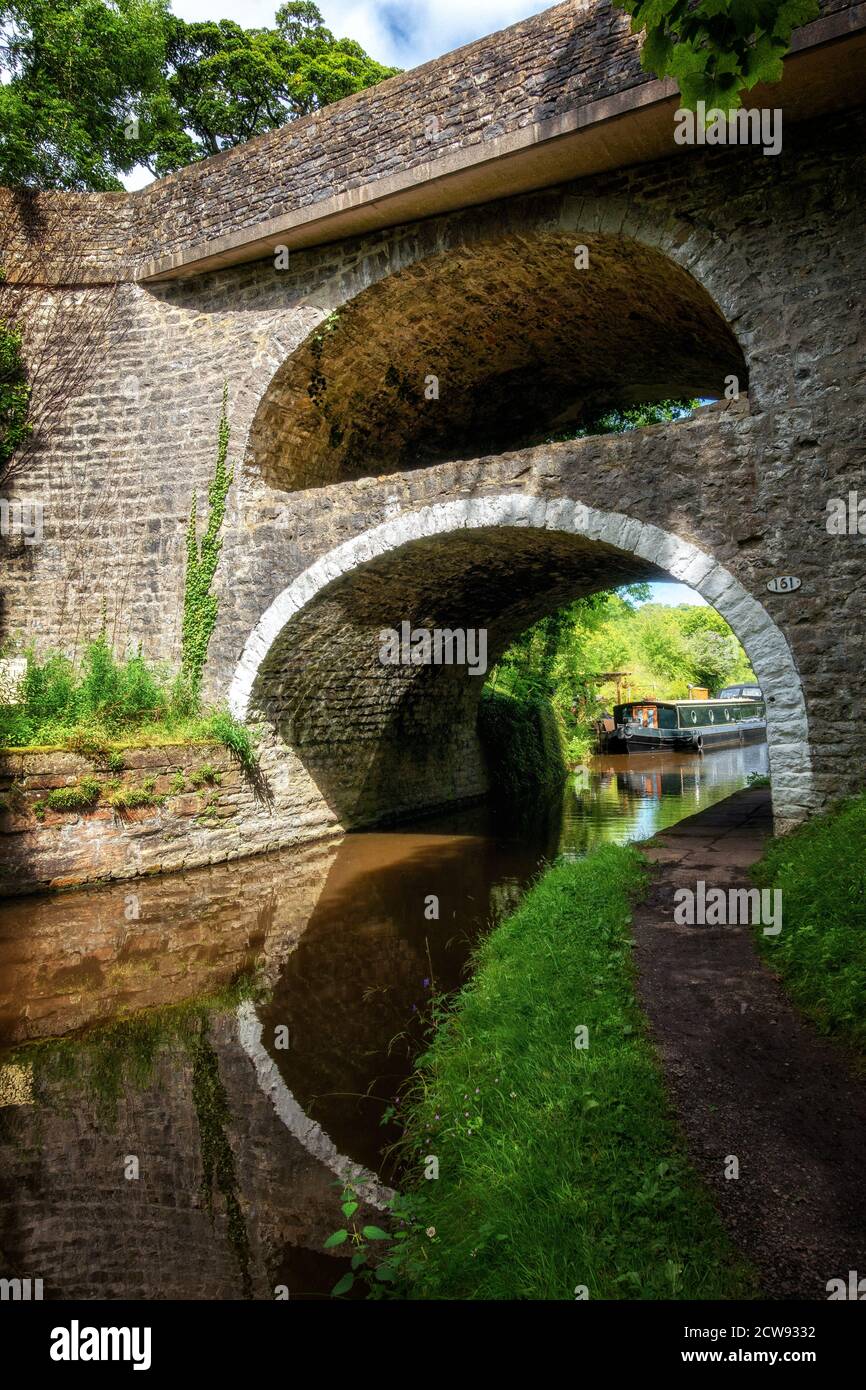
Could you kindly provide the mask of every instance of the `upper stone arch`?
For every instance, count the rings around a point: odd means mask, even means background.
[[[318,322],[288,353],[278,336],[243,389],[253,408],[244,447],[246,480],[287,493],[363,476],[376,476],[449,458],[475,457],[541,441],[602,409],[685,395],[720,396],[730,375],[748,389],[748,365],[730,321],[745,312],[739,291],[750,275],[721,240],[685,221],[664,222],[614,196],[577,197],[561,190],[405,228],[357,249],[356,258],[303,298],[303,309]],[[586,246],[589,267],[576,269],[575,247]]]

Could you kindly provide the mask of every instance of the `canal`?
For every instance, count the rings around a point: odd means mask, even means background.
[[[751,774],[767,774],[767,749],[763,743],[705,755],[600,756],[569,776],[561,794],[507,816],[488,806],[186,873],[0,904],[0,1164],[0,1273],[43,1278],[46,1298],[271,1298],[280,1286],[293,1297],[322,1297],[340,1275],[340,1265],[320,1250],[337,1223],[340,1180],[359,1165],[369,1172],[367,1193],[381,1203],[395,1172],[389,1149],[399,1135],[399,1092],[425,1039],[431,997],[460,987],[474,943],[515,906],[533,877],[558,855],[581,856],[604,841],[642,840],[744,787]],[[250,983],[240,1004],[225,993],[239,981]],[[211,1216],[206,1190],[218,1189]]]

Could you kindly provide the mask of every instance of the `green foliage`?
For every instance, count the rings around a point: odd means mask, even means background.
[[[210,721],[210,727],[213,734],[235,757],[244,771],[251,775],[257,774],[258,766],[253,738],[249,729],[227,712],[221,711],[214,714]]]
[[[205,785],[214,786],[220,785],[221,781],[221,776],[211,765],[207,764],[197,770],[191,775],[190,780],[192,787],[197,790]]]
[[[92,777],[84,777],[75,785],[51,790],[43,802],[51,810],[57,812],[75,812],[93,810],[100,800],[102,788],[98,780]]]
[[[769,963],[778,971],[797,1005],[824,1031],[866,1054],[866,1015],[863,1008],[866,986],[866,793],[842,802],[787,835],[771,839],[760,862],[752,871],[758,885],[782,890],[782,932],[776,937],[758,935],[759,945]]]
[[[15,0],[0,7],[0,184],[18,187],[106,190],[122,187],[117,176],[143,163],[159,176],[244,141],[384,79],[395,71],[373,61],[356,42],[333,37],[316,6],[306,0],[281,6],[273,28],[246,29],[229,20],[188,23],[171,13],[166,0]]]
[[[208,515],[206,528],[200,544],[197,538],[197,502],[193,495],[186,540],[186,567],[181,646],[181,679],[196,696],[200,690],[210,641],[217,620],[218,600],[211,590],[222,547],[220,534],[225,514],[227,496],[234,474],[226,466],[230,434],[227,412],[227,384],[223,391],[215,472],[208,491]]]
[[[65,742],[73,750],[98,760],[110,757],[107,743],[113,734],[149,721],[157,721],[169,712],[169,697],[139,652],[122,662],[116,662],[104,633],[87,645],[79,671],[66,657],[55,653],[41,661],[30,650],[20,706],[0,706],[0,744],[24,746]]]
[[[627,672],[633,695],[654,694],[661,698],[686,698],[689,685],[708,685],[712,690],[732,681],[754,679],[746,655],[723,618],[712,609],[681,605],[676,608],[642,601],[650,594],[647,585],[635,585],[618,592],[591,595],[571,603],[528,629],[508,648],[491,674],[488,687],[522,701],[546,702],[552,707],[562,734],[568,763],[580,762],[594,744],[593,722],[616,701],[616,685],[595,679],[607,671]]]
[[[398,1229],[386,1230],[375,1224],[360,1224],[355,1217],[364,1198],[356,1184],[349,1182],[342,1186],[341,1209],[346,1225],[331,1234],[322,1247],[328,1251],[346,1246],[345,1254],[351,1256],[351,1266],[332,1289],[332,1297],[342,1297],[349,1293],[359,1280],[365,1284],[370,1298],[388,1296],[385,1287],[397,1280],[410,1280],[419,1263],[410,1243],[410,1233],[417,1238],[420,1234],[410,1201],[398,1193],[389,1202],[389,1223]]]
[[[127,785],[118,787],[111,791],[107,798],[108,804],[115,810],[121,812],[128,810],[154,806],[163,804],[165,798],[155,795],[153,785],[149,786],[145,783],[140,786]]]
[[[254,743],[248,729],[223,710],[202,710],[198,700],[191,702],[186,684],[173,682],[145,662],[140,652],[121,662],[116,661],[103,634],[87,646],[80,667],[55,652],[41,660],[29,650],[21,705],[0,706],[0,747],[60,747],[90,758],[96,766],[118,773],[124,769],[123,747],[195,742],[221,744],[229,748],[248,774],[258,773]],[[176,774],[172,792],[183,791],[185,784],[182,772]]]
[[[143,100],[163,89],[168,11],[167,0],[51,0],[13,0],[0,8],[0,72],[5,80],[0,85],[0,184],[18,187],[106,190],[122,188],[116,174],[132,170],[143,154],[142,141],[129,137],[127,122]]]
[[[334,38],[314,3],[287,3],[277,10],[275,28],[245,29],[231,20],[188,23],[173,16],[167,22],[166,86],[150,104],[144,119],[144,139],[153,149],[145,162],[160,175],[279,127],[300,116],[382,81],[397,71],[374,62],[355,41]]]
[[[817,18],[820,12],[818,0],[615,0],[632,18],[632,32],[645,31],[641,57],[642,67],[661,78],[671,76],[678,84],[684,106],[694,111],[701,100],[709,109],[735,110],[742,104],[742,94],[760,82],[775,83],[782,78],[782,61],[789,48],[793,30]]]
[[[566,774],[560,731],[549,703],[533,696],[518,698],[487,689],[483,693],[478,716],[478,730],[484,750],[493,790],[509,800],[515,800],[523,794],[548,786],[560,786]]]
[[[423,1058],[408,1098],[404,1183],[415,1217],[405,1259],[415,1259],[411,1280],[396,1293],[422,1299],[573,1300],[577,1285],[587,1285],[590,1299],[708,1299],[737,1297],[752,1293],[751,1278],[738,1265],[710,1199],[691,1170],[667,1101],[660,1071],[635,994],[629,904],[645,887],[641,857],[630,847],[606,846],[580,861],[558,864],[533,887],[515,913],[491,934],[476,953],[473,973]],[[439,1157],[439,1180],[424,1179],[425,1156]],[[576,1048],[576,1027],[588,1028],[588,1048]]]
[[[4,477],[15,454],[32,433],[30,416],[31,390],[22,356],[22,335],[19,327],[0,318],[0,480]],[[0,281],[4,275],[0,269]]]
[[[580,425],[548,437],[547,442],[562,442],[570,439],[625,432],[670,423],[689,417],[701,402],[696,399],[669,400],[637,405],[632,407],[608,409],[600,413],[590,414]]]

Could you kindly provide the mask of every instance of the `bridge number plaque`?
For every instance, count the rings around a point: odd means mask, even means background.
[[[798,578],[793,576],[782,576],[771,579],[766,586],[768,591],[777,594],[791,593],[801,588],[802,581]]]

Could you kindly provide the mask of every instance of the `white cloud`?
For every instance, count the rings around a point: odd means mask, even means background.
[[[317,0],[326,23],[337,36],[355,38],[371,56],[382,62],[406,68],[414,66],[550,7],[549,0],[446,0],[416,0],[412,3],[403,3],[399,0]],[[195,20],[230,18],[246,27],[271,26],[279,0],[173,0],[172,10],[184,19]]]

